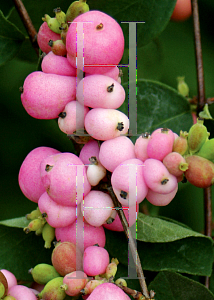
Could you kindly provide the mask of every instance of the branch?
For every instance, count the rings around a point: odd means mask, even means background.
[[[31,42],[33,47],[35,50],[38,57],[39,57],[39,47],[37,41],[37,33],[30,18],[26,9],[21,0],[13,0],[15,7],[18,12],[23,23],[27,31]]]
[[[132,254],[133,257],[136,257],[136,261],[137,275],[138,275],[141,288],[142,291],[144,296],[148,299],[150,299],[150,297],[147,286],[145,281],[145,277],[143,272],[140,259],[136,248],[135,243],[131,234],[131,233],[128,228],[129,226],[123,211],[124,210],[121,209],[117,210],[118,214],[124,229],[124,232],[127,238],[128,239]],[[122,207],[117,198],[111,186],[110,185],[107,189],[113,201],[115,207],[117,207],[122,208]]]
[[[199,17],[198,4],[198,0],[192,0],[193,22],[194,27],[195,49],[196,57],[197,71],[198,93],[197,114],[201,111],[206,103],[205,95],[204,76],[203,65],[202,52],[201,41],[200,28]],[[212,237],[212,206],[211,187],[208,188],[204,189],[204,202],[205,224],[205,235]],[[209,277],[206,277],[205,284],[208,289],[209,287]]]

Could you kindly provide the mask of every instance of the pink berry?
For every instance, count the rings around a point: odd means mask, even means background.
[[[176,194],[178,189],[178,185],[177,185],[174,190],[169,193],[165,194],[158,193],[153,191],[150,189],[148,190],[148,194],[146,195],[146,199],[152,204],[158,206],[165,206],[169,204],[174,198]]]
[[[86,166],[90,164],[91,163],[89,159],[92,157],[95,157],[98,161],[99,157],[99,154],[100,148],[98,144],[98,142],[99,141],[91,139],[93,140],[89,140],[83,147],[80,152],[79,157]]]
[[[83,255],[83,264],[84,272],[89,276],[94,276],[105,273],[106,267],[108,266],[109,262],[109,255],[106,249],[103,248],[98,246],[91,246],[87,248],[86,248]]]
[[[10,288],[8,292],[8,295],[13,297],[17,300],[21,300],[25,299],[30,300],[37,300],[37,298],[33,291],[29,288],[25,286],[21,285],[15,285]]]
[[[62,154],[53,155],[46,158],[42,161],[40,166],[41,174],[42,181],[47,192],[50,197],[57,203],[67,206],[75,206],[79,204],[83,199],[83,195],[87,195],[89,192],[91,187],[87,179],[85,167],[81,160],[74,154],[70,153],[60,153]]]
[[[120,26],[113,18],[106,14],[102,12],[98,11],[90,11],[85,13],[78,16],[71,24],[68,30],[66,38],[66,46],[68,54],[67,58],[73,67],[76,67],[76,38],[77,22],[84,22],[83,27],[84,32],[84,71],[93,74],[102,74],[107,72],[109,68],[111,68],[119,63],[123,55],[124,47],[124,39],[123,32]],[[77,53],[77,60],[78,56],[81,61],[81,53]],[[78,62],[81,67],[82,61]],[[98,65],[96,66],[86,66],[88,65]],[[78,34],[82,35],[83,33],[81,32]],[[103,65],[105,66],[98,66]]]
[[[51,199],[47,193],[46,191],[39,199],[38,203],[39,209],[41,213],[46,213],[47,215],[46,220],[50,226],[54,227],[54,228],[67,226],[73,223],[80,212],[80,206],[75,207],[71,206],[64,206],[57,203]]]
[[[105,141],[103,140],[108,140],[119,136],[127,133],[129,128],[129,120],[127,116],[123,113],[118,110],[101,108],[94,108],[88,112],[85,118],[85,128],[88,133],[95,139]]]
[[[57,154],[60,153],[59,151],[49,147],[38,147],[33,150],[27,155],[22,164],[20,168],[18,177],[19,185],[24,195],[30,200],[37,203],[40,197],[45,191],[45,189],[41,180],[40,173],[40,164],[43,159],[51,155]]]
[[[120,79],[120,71],[118,67],[116,65],[115,67],[109,68],[109,70],[107,72],[103,73],[103,75],[108,76],[119,82],[118,79]],[[88,73],[85,73],[85,77],[89,76],[92,74]]]
[[[71,66],[68,61],[66,57],[61,57],[63,56],[56,55],[51,51],[43,58],[41,66],[43,72],[45,73],[62,75],[67,76],[76,76],[76,69]]]
[[[167,194],[171,192],[176,188],[177,184],[177,178],[169,173],[167,169],[161,161],[156,159],[148,158],[144,163],[144,170],[143,174],[146,184],[149,188],[155,192],[165,194]]]
[[[59,39],[60,39],[60,34],[58,34],[54,32],[50,29],[49,28],[46,22],[43,22],[39,29],[37,36],[37,41],[39,46],[41,50],[47,54],[48,53],[51,51],[51,47],[48,44],[49,40],[51,40],[55,41]]]
[[[1,269],[0,271],[3,273],[7,280],[8,286],[8,290],[13,286],[17,285],[17,280],[14,274],[9,271],[5,269]]]
[[[125,99],[125,91],[123,87],[115,80],[110,77],[103,75],[92,75],[84,78],[80,81],[77,87],[77,100],[83,105],[93,108],[107,108],[116,109],[120,107],[123,103]]]
[[[81,210],[84,217],[89,224],[93,226],[100,226],[106,222],[110,217],[112,212],[113,206],[114,208],[113,202],[110,196],[102,191],[92,190],[85,196],[84,200],[85,201],[81,203]]]
[[[59,127],[61,131],[67,134],[73,134],[76,130],[80,129],[84,129],[84,120],[86,115],[89,111],[89,108],[80,104],[78,101],[70,101],[65,107],[63,111],[59,114],[58,123]]]
[[[141,159],[139,160],[144,161],[148,158],[147,147],[149,142],[150,136],[148,133],[144,133],[146,134],[143,134],[136,140],[135,145],[135,152],[136,158]]]
[[[123,161],[113,172],[111,179],[112,186],[115,193],[117,197],[119,202],[124,206],[134,206],[138,203],[142,202],[146,196],[148,189],[147,185],[145,182],[143,174],[144,172],[144,164],[141,160],[137,159],[131,159]],[[131,192],[131,197],[129,196]]]
[[[135,158],[135,155],[134,146],[132,142],[128,137],[124,136],[120,136],[113,139],[111,139],[107,140],[102,143],[100,148],[99,159],[101,163],[105,168],[111,172],[113,172],[117,166],[125,160]]]
[[[116,284],[110,283],[103,283],[95,288],[94,290],[87,299],[90,300],[101,300],[99,299],[106,300],[113,300],[111,299],[118,300],[130,300],[129,296],[120,288],[115,285]]]
[[[59,113],[62,112],[67,103],[75,99],[76,95],[76,77],[58,75],[54,74],[49,74],[39,71],[35,71],[27,76],[24,82],[23,88],[23,92],[21,95],[21,100],[24,107],[28,114],[33,117],[39,119],[53,119],[57,118]]]
[[[171,174],[177,177],[181,176],[188,168],[188,164],[186,162],[185,158],[180,154],[176,152],[172,152],[165,156],[164,160],[163,158],[163,163],[168,170]]]
[[[84,288],[88,280],[87,276],[84,272],[80,271],[75,271],[66,275],[63,280],[63,286],[61,287],[65,287],[65,293],[70,296],[75,296],[80,295],[80,291]]]

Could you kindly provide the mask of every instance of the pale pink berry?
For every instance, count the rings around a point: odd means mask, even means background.
[[[51,50],[43,59],[41,65],[42,70],[44,73],[48,73],[61,75],[68,76],[76,76],[76,69],[71,66],[66,57],[55,55]]]
[[[153,134],[151,136],[148,142],[147,149],[147,153],[149,158],[153,158],[162,161],[167,154],[171,152],[172,152],[174,140],[174,133],[168,130],[162,129],[162,131],[160,132],[156,132]]]
[[[107,108],[116,109],[120,107],[123,103],[125,99],[125,91],[123,87],[115,80],[110,77],[103,75],[92,75],[82,79],[79,83],[77,87],[77,100],[83,105],[93,108]]]
[[[90,225],[95,226],[100,226],[106,222],[110,217],[112,212],[112,210],[114,207],[113,202],[110,196],[102,191],[92,190],[85,196],[84,200],[81,204],[81,208],[82,214],[83,214],[85,219]]]
[[[79,158],[75,154],[69,153],[60,153],[62,154],[54,155],[50,156],[42,161],[40,166],[41,174],[42,181],[47,192],[50,197],[57,203],[67,206],[76,206],[83,200],[83,196],[88,194],[91,187],[87,179],[85,166]]]
[[[144,172],[144,164],[141,160],[137,159],[131,159],[123,161],[113,172],[111,179],[112,186],[115,193],[117,197],[119,202],[124,206],[134,206],[138,203],[142,202],[146,196],[148,189],[147,185],[145,182],[143,174]]]
[[[76,130],[80,129],[84,130],[84,120],[86,115],[89,111],[89,108],[80,104],[78,101],[70,101],[65,107],[63,111],[59,114],[58,123],[59,127],[61,131],[67,134],[73,134]]]
[[[24,107],[28,114],[33,117],[39,119],[53,119],[57,118],[59,113],[62,112],[67,103],[75,99],[76,95],[76,78],[71,76],[65,76],[53,74],[48,74],[40,71],[36,71],[29,74],[26,78],[24,82],[23,88],[23,92],[21,95],[21,100]]]
[[[160,160],[149,158],[144,163],[144,170],[143,174],[145,182],[148,187],[155,192],[165,194],[167,194],[171,192],[176,188],[177,184],[177,178],[168,172],[167,168],[164,165]]]
[[[109,68],[109,70],[102,75],[108,76],[112,78],[118,82],[121,83],[117,80],[120,79],[120,71],[118,67],[116,65],[115,67]],[[85,77],[89,76],[92,74],[88,73],[85,73]]]
[[[19,185],[24,195],[30,200],[37,203],[40,197],[45,191],[40,175],[40,164],[42,160],[48,156],[60,153],[58,150],[48,147],[39,147],[34,149],[26,156],[20,168],[18,178]]]
[[[87,248],[86,248],[83,255],[83,268],[85,273],[89,276],[94,276],[105,273],[106,267],[108,266],[109,262],[109,255],[106,249],[98,246],[91,246]]]
[[[92,156],[93,157],[96,158],[97,162],[99,159],[99,154],[100,148],[97,140],[91,139],[93,140],[89,140],[83,147],[80,152],[79,157],[86,166],[86,167],[88,167],[87,165],[91,164],[90,160]]]
[[[113,300],[111,299],[118,300],[130,300],[130,297],[120,288],[114,284],[112,283],[104,283],[96,287],[87,299],[88,300]]]
[[[148,190],[148,194],[146,195],[146,199],[152,204],[156,206],[165,206],[169,204],[174,198],[176,194],[178,189],[178,185],[177,185],[174,190],[169,193],[165,194],[158,193],[153,191],[150,189]]]
[[[135,145],[135,152],[136,158],[141,159],[139,160],[144,161],[148,158],[147,147],[149,142],[150,136],[148,133],[144,133],[136,140]]]
[[[70,25],[67,33],[66,40],[66,46],[68,54],[67,58],[73,67],[76,67],[76,56],[77,58],[77,63],[81,69],[91,74],[102,74],[107,72],[110,67],[118,65],[123,55],[124,47],[124,39],[123,32],[120,26],[113,18],[106,14],[102,12],[98,11],[90,11],[85,13],[78,16]],[[82,49],[78,49],[76,54],[76,38],[78,42],[78,38],[76,36],[76,30],[78,29],[77,24],[84,21],[83,25],[84,35],[84,67],[82,64]],[[82,39],[83,32],[79,31],[77,34],[79,34],[81,39]],[[92,66],[86,66],[88,65],[94,65]]]
[[[8,290],[13,286],[17,285],[17,280],[14,274],[9,271],[5,269],[1,269],[0,271],[3,273],[7,280],[8,286]]]
[[[117,137],[121,135],[125,135],[128,131],[129,127],[129,120],[127,116],[125,114],[118,110],[101,108],[94,108],[88,112],[85,118],[85,128],[88,133],[95,139],[104,141],[107,140]]]
[[[8,292],[8,295],[13,297],[17,300],[21,300],[25,299],[30,300],[37,300],[37,298],[33,291],[29,288],[25,286],[21,285],[15,285],[10,288]]]
[[[101,145],[99,155],[99,159],[101,163],[105,168],[111,172],[113,172],[117,166],[125,160],[135,158],[134,144],[132,142],[128,137],[124,136],[120,136],[113,139],[111,139],[104,141]]]
[[[87,169],[87,176],[88,180],[91,185],[92,186],[96,186],[106,175],[106,170],[103,166],[103,165],[98,162],[96,163],[98,164],[90,164]]]
[[[39,199],[38,204],[39,209],[42,214],[45,213],[47,214],[46,220],[49,225],[55,228],[60,227],[64,227],[69,225],[73,223],[80,212],[80,204],[76,207],[72,206],[67,206],[61,205],[52,200],[47,193],[46,191]]]
[[[51,40],[55,41],[59,39],[60,39],[60,34],[58,34],[54,32],[48,27],[47,22],[43,22],[39,29],[37,36],[37,41],[40,49],[47,54],[48,53],[51,51],[51,47],[48,44],[49,40]]]
[[[79,248],[83,251],[88,247],[97,244],[101,247],[104,247],[106,241],[105,232],[102,226],[97,227],[89,224],[84,220],[83,226],[84,227],[79,229],[83,231],[84,243],[84,248],[83,246],[78,244]],[[78,223],[77,224],[75,220],[72,224],[65,227],[56,228],[55,233],[57,241],[65,242],[66,241],[76,244],[76,227]],[[80,214],[79,217],[80,219]]]

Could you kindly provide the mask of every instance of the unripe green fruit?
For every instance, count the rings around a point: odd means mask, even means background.
[[[28,226],[24,228],[25,233],[28,233],[32,231],[36,231],[40,229],[42,227],[43,227],[46,221],[44,218],[39,218],[32,220],[28,225]]]
[[[58,22],[56,18],[51,18],[48,14],[44,14],[46,15],[41,19],[45,22],[47,22],[48,27],[54,32],[60,34],[61,32],[62,31],[58,28],[60,28],[60,24]]]
[[[60,277],[60,275],[55,269],[53,266],[48,264],[43,263],[37,265],[33,268],[29,270],[29,274],[30,272],[32,276],[35,282],[36,282],[39,284],[45,285],[46,284],[51,280],[55,278]]]
[[[54,240],[55,236],[55,228],[51,227],[48,223],[46,223],[43,228],[42,231],[42,236],[45,242],[45,243],[44,247],[47,248],[51,248],[51,242]]]
[[[186,132],[180,131],[180,136],[176,138],[175,139],[173,145],[172,153],[173,152],[177,152],[182,155],[184,155],[187,151],[188,149],[188,145],[187,141],[188,133],[185,131]]]
[[[63,277],[58,277],[51,280],[47,283],[42,291],[42,292],[37,295],[38,298],[44,300],[61,300],[65,299],[66,295],[65,291],[59,287],[62,285],[63,285]]]
[[[119,286],[123,286],[127,287],[127,281],[126,283],[125,279],[121,278],[118,278],[115,282],[115,284]]]
[[[68,22],[72,22],[75,18],[81,14],[82,14],[89,11],[89,7],[85,0],[80,0],[78,1],[74,1],[69,7],[66,13],[66,21]]]
[[[60,27],[61,25],[61,24],[66,22],[66,14],[62,11],[60,7],[57,8],[53,10],[55,14],[55,16],[59,24]]]
[[[190,155],[198,152],[204,143],[208,140],[209,134],[207,131],[207,129],[203,124],[203,120],[198,118],[197,121],[197,123],[192,126],[189,131],[188,138],[188,143]]]
[[[4,300],[16,300],[13,296],[7,295],[8,296],[4,297]]]
[[[214,160],[214,138],[213,138],[209,140],[204,143],[200,150],[197,154],[197,155],[205,158],[212,161]]]
[[[29,220],[33,220],[41,216],[42,215],[38,207],[37,208],[37,209],[32,211],[32,212],[26,215],[26,218]]]
[[[8,289],[8,283],[6,278],[4,274],[0,271],[0,298],[2,298],[7,295]]]
[[[185,176],[188,181],[195,186],[201,188],[206,188],[214,184],[214,164],[210,161],[202,157],[195,155],[190,156],[186,157],[186,161],[188,164],[188,169],[185,173]]]

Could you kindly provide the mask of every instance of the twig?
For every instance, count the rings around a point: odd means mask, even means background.
[[[148,299],[150,299],[150,297],[147,286],[145,280],[144,274],[142,268],[140,259],[131,233],[128,229],[129,226],[123,211],[124,210],[120,209],[116,211],[118,212],[118,214],[124,229],[124,232],[129,242],[130,248],[131,248],[132,256],[135,257],[136,255],[136,261],[137,275],[138,275],[141,288],[143,295]],[[119,202],[111,186],[110,185],[107,189],[113,201],[115,207],[123,208]]]
[[[35,29],[28,13],[26,9],[21,0],[13,0],[15,6],[25,27],[27,31],[31,42],[33,47],[34,48],[36,52],[38,57],[39,57],[39,47],[37,41],[37,33]]]
[[[194,27],[195,47],[196,57],[197,71],[198,93],[197,114],[201,111],[206,103],[205,93],[204,78],[203,64],[202,53],[201,41],[200,28],[199,16],[198,5],[198,0],[192,0],[193,22]],[[211,191],[211,187],[204,189],[204,202],[205,224],[205,235],[212,237],[212,206]],[[209,287],[209,277],[206,277],[205,281],[205,285],[208,289]]]

